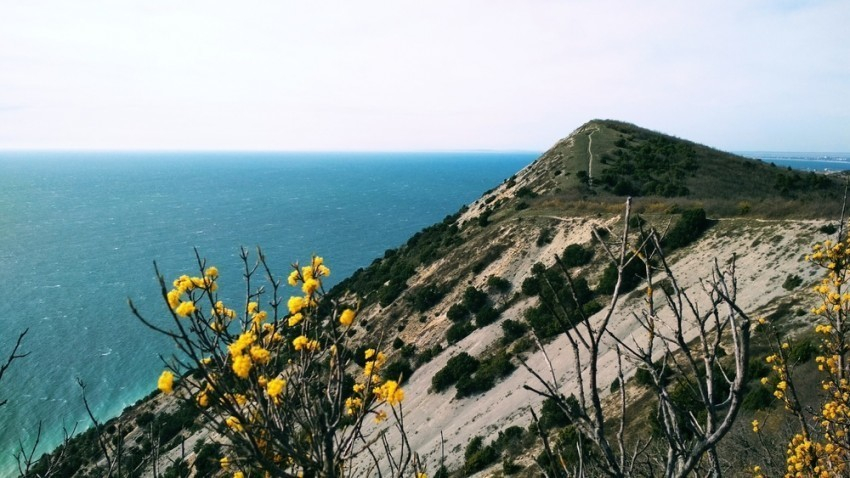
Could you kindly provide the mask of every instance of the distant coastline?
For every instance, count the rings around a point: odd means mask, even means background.
[[[806,171],[825,172],[850,170],[850,153],[846,152],[797,152],[735,151],[734,153],[749,158],[758,159],[766,163],[772,163],[778,166]]]

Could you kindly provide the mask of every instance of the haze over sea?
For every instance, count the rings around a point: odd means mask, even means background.
[[[10,401],[0,410],[0,476],[9,473],[19,440],[31,446],[39,419],[44,422],[43,452],[60,441],[63,427],[88,427],[75,378],[85,381],[89,400],[98,418],[108,419],[153,390],[162,366],[159,356],[173,352],[173,345],[132,319],[126,300],[131,297],[148,318],[167,320],[152,265],[154,259],[168,279],[196,271],[193,247],[221,270],[221,298],[232,302],[244,294],[238,248],[261,246],[276,272],[284,277],[291,261],[306,261],[312,253],[322,255],[332,270],[329,286],[405,242],[415,232],[445,218],[536,159],[534,153],[5,153],[0,154],[0,360],[5,358],[19,332],[29,328],[22,350],[32,354],[14,364],[0,384],[0,398]],[[850,169],[849,154],[743,153],[778,165],[812,170]]]

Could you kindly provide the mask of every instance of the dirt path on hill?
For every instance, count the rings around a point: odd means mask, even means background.
[[[592,137],[593,133],[598,132],[598,127],[588,134],[588,153],[589,157],[588,172],[588,184],[591,188],[593,186],[592,171],[593,154],[591,149],[592,147]]]

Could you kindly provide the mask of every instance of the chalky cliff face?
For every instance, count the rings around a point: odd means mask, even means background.
[[[540,383],[520,362],[558,384],[560,394],[568,396],[578,391],[578,378],[573,370],[574,356],[555,318],[540,302],[542,278],[553,268],[556,256],[570,261],[570,273],[586,296],[582,301],[592,323],[599,320],[611,296],[607,244],[623,231],[623,210],[627,195],[633,198],[633,213],[645,227],[672,234],[687,211],[702,208],[710,219],[684,241],[667,256],[680,287],[697,292],[714,267],[736,257],[739,304],[754,316],[770,314],[790,301],[805,306],[799,292],[818,279],[819,271],[803,258],[807,245],[824,238],[819,229],[839,212],[842,187],[833,180],[783,170],[614,121],[593,121],[576,130],[524,169],[459,212],[413,236],[408,243],[340,283],[330,295],[349,304],[361,301],[350,338],[364,349],[380,349],[387,358],[383,373],[402,377],[404,421],[411,447],[432,471],[443,461],[449,469],[487,474],[502,470],[502,460],[532,471],[539,446],[533,438],[521,447],[512,435],[525,433],[531,422],[531,409],[540,415],[544,399],[524,387],[540,388]],[[645,332],[634,318],[646,307],[646,286],[637,281],[620,299],[609,328],[623,342],[645,341]],[[619,386],[614,341],[605,339],[600,349],[598,388],[608,391]],[[198,443],[220,440],[220,435],[202,429],[160,456],[161,467]],[[129,412],[124,419],[131,428],[135,418],[146,412],[162,413],[177,408],[174,400],[160,395]],[[503,457],[470,464],[469,442],[495,446],[492,452]],[[672,319],[662,304],[658,309],[660,324]],[[144,434],[139,426],[124,439],[131,440]],[[635,398],[639,402],[640,385],[629,384]],[[634,367],[625,365],[626,381],[634,374]],[[791,288],[786,286],[790,277],[799,278]]]

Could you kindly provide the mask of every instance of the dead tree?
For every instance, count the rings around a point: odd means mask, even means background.
[[[724,271],[715,260],[711,276],[700,280],[703,298],[699,300],[679,284],[665,256],[659,234],[655,229],[630,228],[631,203],[628,199],[625,209],[622,233],[614,244],[609,244],[596,235],[617,270],[616,285],[607,306],[592,317],[584,312],[576,295],[573,279],[561,260],[556,257],[556,266],[563,273],[572,295],[572,303],[566,303],[557,292],[550,294],[547,306],[560,323],[571,354],[570,368],[576,379],[576,400],[570,405],[565,388],[559,383],[552,362],[538,340],[538,345],[548,365],[548,371],[534,370],[523,361],[524,366],[535,378],[536,384],[524,388],[554,401],[567,416],[582,438],[579,446],[590,447],[596,457],[594,465],[598,474],[615,477],[628,477],[649,472],[652,476],[681,477],[692,475],[721,477],[722,471],[716,452],[718,443],[734,424],[743,398],[749,357],[750,318],[737,304],[734,257]],[[652,377],[651,390],[657,401],[657,420],[659,431],[655,437],[625,437],[627,392],[624,381],[631,368],[644,369]],[[644,309],[621,318],[624,274],[634,260],[644,264],[646,295]],[[602,387],[610,384],[600,383],[600,360],[604,353],[615,353],[619,388],[616,407],[604,407]],[[618,337],[611,324],[614,318],[635,321],[640,332]],[[586,476],[588,465],[563,467],[555,471],[556,476]],[[656,277],[667,279],[664,286],[655,291]],[[686,404],[681,401],[682,394],[690,397]]]

